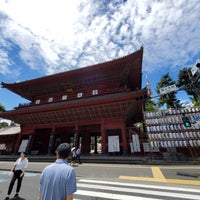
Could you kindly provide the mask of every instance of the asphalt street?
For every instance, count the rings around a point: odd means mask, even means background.
[[[182,199],[180,193],[185,192],[185,199],[194,199],[199,200],[196,196],[200,196],[200,165],[162,166],[137,165],[103,164],[99,164],[85,163],[83,164],[74,166],[77,176],[78,191],[75,195],[75,199],[113,199],[131,199],[130,196],[134,196],[134,200],[137,199],[175,199],[172,194],[177,195],[176,200]],[[29,166],[23,181],[19,199],[24,200],[36,200],[38,192],[40,174],[43,168],[51,163],[35,162],[30,162]],[[10,179],[9,172],[13,162],[0,162],[0,199],[3,200],[6,194]],[[169,190],[174,190],[176,189],[180,192],[170,193]],[[150,191],[154,189],[157,196]],[[159,192],[157,187],[163,187]],[[162,192],[168,188],[166,194]],[[189,198],[188,194],[193,195]],[[14,195],[15,186],[12,195]],[[149,188],[156,186],[150,190]],[[143,190],[147,187],[146,191]]]

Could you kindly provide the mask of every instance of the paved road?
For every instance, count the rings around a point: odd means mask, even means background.
[[[76,200],[94,200],[117,199],[152,200],[161,199],[172,200],[193,200],[191,199],[199,200],[200,192],[200,177],[182,176],[177,175],[177,172],[182,172],[191,175],[198,174],[200,171],[200,166],[159,166],[121,165],[99,164],[83,164],[79,166],[74,166],[77,174],[77,182],[78,190],[74,196]],[[30,163],[29,168],[29,172],[27,172],[22,184],[21,195],[21,200],[36,200],[38,191],[40,172],[48,163]],[[10,178],[6,169],[10,169],[11,162],[0,162],[0,200],[4,199],[9,184]]]

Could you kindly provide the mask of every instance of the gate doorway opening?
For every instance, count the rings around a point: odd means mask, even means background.
[[[101,146],[101,136],[95,135],[96,136],[91,136],[90,139],[90,153],[94,154],[98,154],[101,153],[101,149],[102,151]]]
[[[36,129],[35,132],[34,138],[32,146],[32,150],[34,151],[38,151],[38,155],[39,154],[43,155],[48,153],[48,149],[49,141],[50,133],[53,131],[50,129]]]

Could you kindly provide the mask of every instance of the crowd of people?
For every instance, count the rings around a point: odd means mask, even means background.
[[[69,143],[62,143],[57,147],[56,152],[56,161],[44,168],[40,177],[38,200],[73,200],[73,194],[77,191],[76,178],[76,174],[73,165],[77,162],[81,165],[81,159],[80,157],[81,153],[80,148],[71,147]],[[25,172],[28,166],[28,159],[26,156],[26,152],[21,152],[19,157],[16,161],[11,169],[10,175],[12,176],[8,189],[6,198],[3,200],[9,200],[14,184],[17,179],[17,183],[16,192],[14,197],[18,197]],[[71,156],[71,163],[69,163],[69,159]]]

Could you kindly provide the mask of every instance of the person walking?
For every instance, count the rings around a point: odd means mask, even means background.
[[[76,161],[77,159],[80,165],[81,163],[81,157],[80,159],[81,152],[80,148],[77,148],[76,153]]]
[[[56,152],[56,159],[55,163],[51,164],[44,168],[41,175],[40,180],[39,192],[38,196],[38,200],[73,200],[73,193],[75,193],[77,189],[76,180],[76,174],[74,168],[69,165],[67,161],[71,151],[70,145],[67,143],[62,143],[57,147]]]
[[[74,166],[76,161],[76,149],[77,148],[73,147],[71,149],[71,165]]]
[[[9,200],[10,199],[10,195],[11,193],[16,180],[17,180],[17,182],[16,193],[14,197],[18,197],[19,196],[19,192],[21,187],[21,185],[25,172],[26,168],[27,170],[28,164],[28,159],[26,157],[26,152],[21,152],[19,157],[14,164],[14,165],[11,170],[11,175],[13,174],[12,178],[10,182],[7,194],[7,198],[6,196],[5,200]]]

